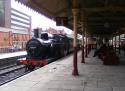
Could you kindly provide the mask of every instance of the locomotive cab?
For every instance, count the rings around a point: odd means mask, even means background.
[[[42,33],[41,35],[41,39],[46,40],[48,40],[48,33]]]

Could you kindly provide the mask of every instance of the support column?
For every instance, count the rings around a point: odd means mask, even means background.
[[[119,55],[120,53],[120,48],[121,50],[120,45],[120,34],[119,37]]]
[[[82,22],[82,59],[81,63],[85,63],[84,54],[84,27],[85,27]]]
[[[89,53],[91,48],[89,42],[89,38],[87,38],[87,46],[88,44],[87,49],[87,56]]]
[[[116,51],[116,35],[115,37],[115,53]]]
[[[125,48],[124,50],[124,57],[125,55]],[[124,33],[124,37],[125,39],[125,35]]]
[[[12,46],[12,38],[13,36],[12,31],[9,31],[9,47]]]
[[[113,35],[112,38],[112,48],[114,46],[113,43]]]
[[[87,34],[85,29],[85,36],[86,40],[85,51],[85,57],[89,57],[86,55],[88,54],[87,49],[88,48],[87,43]]]
[[[73,27],[74,35],[73,48],[73,70],[72,74],[75,76],[80,75],[78,73],[77,60],[77,19],[78,9],[72,9],[73,15]]]

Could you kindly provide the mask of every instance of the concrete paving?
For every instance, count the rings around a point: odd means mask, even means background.
[[[0,91],[125,91],[125,65],[111,66],[109,66],[103,65],[101,60],[96,57],[93,57],[92,58],[94,50],[93,52],[92,50],[87,58],[85,58],[85,63],[80,63],[81,59],[81,52],[78,53],[78,64],[79,76],[73,76],[72,73],[72,65],[73,57],[74,56],[70,55],[65,58],[63,58],[52,63],[26,75],[15,80],[4,85],[0,86]]]

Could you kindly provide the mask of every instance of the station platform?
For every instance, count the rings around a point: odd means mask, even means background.
[[[22,56],[27,54],[26,51],[16,51],[18,52],[5,53],[1,53],[0,56],[0,60],[3,59],[5,59],[15,57]]]
[[[27,53],[26,51],[17,51],[17,52],[3,53],[0,54],[0,70],[14,65],[17,65],[17,59],[23,58],[26,57]]]
[[[78,64],[79,76],[73,76],[72,73],[72,63],[73,57],[74,56],[70,55],[65,58],[60,59],[52,63],[45,66],[30,73],[15,80],[1,86],[0,87],[0,91],[125,91],[125,65],[111,66],[103,65],[102,61],[96,57],[93,57],[94,50],[93,52],[92,50],[87,58],[85,58],[85,63],[81,63],[81,52],[82,51],[78,52]]]

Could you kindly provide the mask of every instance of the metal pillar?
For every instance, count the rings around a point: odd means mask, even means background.
[[[72,9],[73,15],[73,27],[74,35],[73,48],[74,52],[73,50],[73,70],[72,74],[75,76],[80,75],[78,73],[77,60],[77,19],[78,9]]]
[[[116,51],[116,35],[115,37],[115,53]]]
[[[120,45],[120,34],[119,37],[119,55],[120,53],[120,48],[121,50]]]
[[[87,53],[88,55],[87,48],[88,48],[87,43],[87,34],[85,30],[86,43],[85,50],[85,57],[88,57]]]
[[[113,35],[112,38],[112,48],[114,46],[113,43]]]
[[[90,51],[89,47],[90,49],[89,38],[87,38],[87,46],[88,44],[87,49],[87,55],[88,55]]]
[[[9,46],[12,46],[12,31],[9,31]]]
[[[124,50],[124,57],[125,55],[125,48]],[[124,33],[124,37],[125,39],[125,35]]]
[[[81,63],[85,63],[84,54],[84,26],[82,22],[82,59]]]

